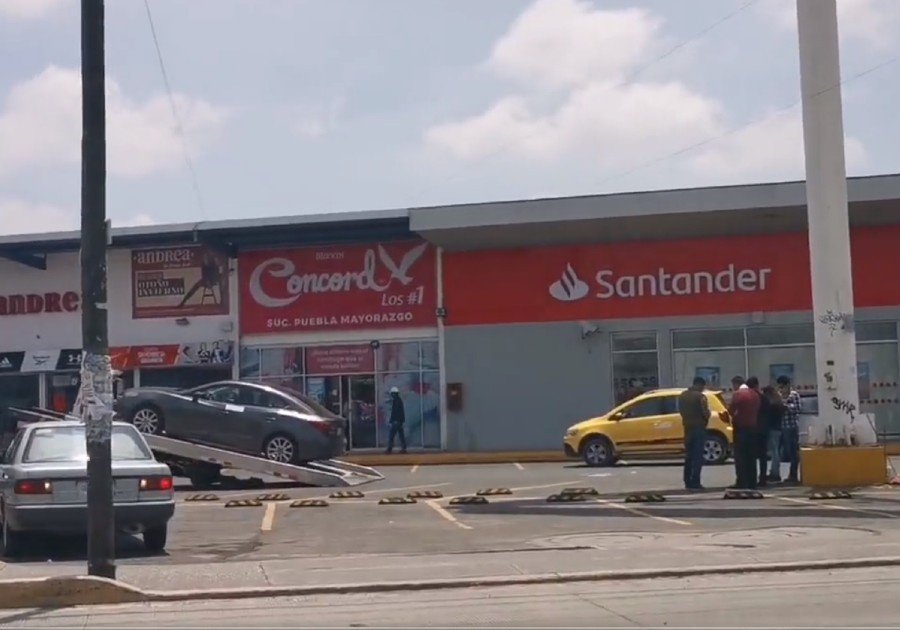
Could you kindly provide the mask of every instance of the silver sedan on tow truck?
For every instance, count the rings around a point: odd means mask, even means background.
[[[0,461],[0,521],[2,525],[0,553],[9,558],[26,552],[26,535],[31,532],[64,535],[85,533],[87,529],[87,459],[84,424],[77,421],[46,421],[31,424],[20,429]],[[174,513],[174,488],[170,468],[156,460],[141,434],[131,424],[114,422],[111,439],[114,511],[116,531],[132,534],[142,534],[146,550],[159,553],[165,548],[168,522]]]

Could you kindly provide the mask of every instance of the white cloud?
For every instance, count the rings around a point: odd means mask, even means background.
[[[29,168],[79,163],[81,130],[81,83],[79,71],[51,66],[35,77],[13,87],[0,113],[0,176],[7,175]],[[181,168],[183,150],[168,100],[165,96],[156,96],[143,103],[137,103],[128,98],[114,80],[107,78],[107,113],[108,169],[113,175],[140,176],[157,171]],[[177,94],[173,97],[182,120],[189,149],[194,153],[200,151],[218,132],[227,118],[227,112],[201,100]]]
[[[114,222],[113,225],[117,227],[142,227],[155,225],[159,222],[150,215],[145,213],[141,213],[130,218],[122,222]]]
[[[63,5],[68,0],[0,0],[0,15],[5,15],[12,18],[27,19],[36,19],[44,17]]]
[[[757,124],[748,126],[697,152],[686,164],[692,172],[703,174],[710,182],[733,181],[738,178],[765,181],[775,179],[801,179],[805,178],[802,120],[799,108],[790,111],[771,115],[763,119]],[[866,160],[866,152],[862,142],[849,136],[845,141],[845,153],[848,172],[864,167]]]
[[[312,139],[319,138],[332,132],[338,128],[339,122],[345,103],[344,99],[338,98],[323,106],[302,108],[293,126],[293,131],[299,136]]]
[[[897,30],[900,25],[900,4],[895,0],[837,0],[837,6],[839,34],[842,40],[855,40],[877,48],[885,49],[896,46],[898,34]],[[797,33],[797,17],[796,0],[767,0],[760,5],[761,9],[779,27]]]
[[[487,67],[528,85],[535,83],[549,87],[572,87],[595,81],[621,81],[634,66],[660,38],[661,21],[647,11],[637,9],[615,10],[595,10],[590,3],[579,0],[537,0],[516,19],[507,32],[495,43]]]
[[[0,198],[0,234],[19,234],[77,230],[80,223],[80,216],[77,210],[65,208],[49,204],[33,203],[11,198]]]

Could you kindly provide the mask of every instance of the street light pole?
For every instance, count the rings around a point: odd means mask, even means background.
[[[107,282],[107,233],[105,200],[106,160],[104,31],[104,0],[81,0],[82,96],[82,124],[81,288],[82,292],[82,341],[83,353],[77,410],[85,421],[88,487],[88,573],[93,576],[115,578],[113,488],[111,469],[112,400],[113,384],[108,353]]]

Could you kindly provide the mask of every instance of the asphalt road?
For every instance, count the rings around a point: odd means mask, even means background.
[[[734,627],[896,627],[900,614],[900,573],[895,569],[865,569],[834,572],[801,572],[746,576],[728,576],[585,583],[381,594],[219,601],[91,607],[49,611],[0,611],[0,626],[9,627],[233,627]]]

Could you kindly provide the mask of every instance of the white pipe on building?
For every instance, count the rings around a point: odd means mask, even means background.
[[[855,425],[868,425],[870,418],[861,415],[858,389],[848,206],[843,130],[836,0],[797,0],[799,44],[809,237],[819,414],[819,419],[811,428],[807,442],[816,445],[850,444]],[[867,431],[855,431],[857,443],[861,434],[868,435]]]

